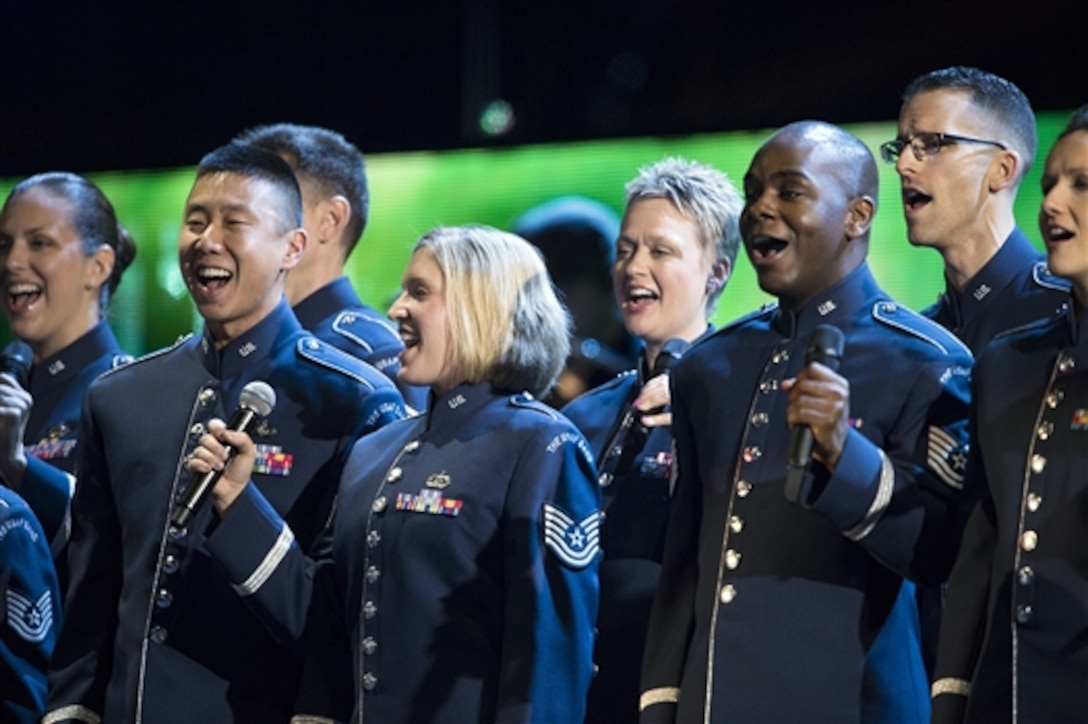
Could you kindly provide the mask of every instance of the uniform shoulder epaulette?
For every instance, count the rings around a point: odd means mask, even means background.
[[[512,406],[524,409],[530,409],[547,415],[554,420],[559,419],[560,415],[555,409],[538,400],[531,394],[527,392],[522,392],[509,397],[509,402]]]
[[[875,320],[889,327],[903,332],[932,345],[945,354],[957,352],[971,356],[970,349],[960,340],[938,323],[892,300],[884,300],[873,304],[872,315]]]
[[[99,378],[110,376],[119,370],[156,359],[172,351],[187,342],[194,334],[188,333],[179,336],[173,344],[144,354],[138,357],[134,358],[130,355],[124,354],[114,356],[112,367],[101,374]]]
[[[754,321],[774,316],[777,312],[778,308],[778,302],[768,302],[757,309],[744,314],[728,322],[712,333],[704,336],[695,341],[692,346],[697,346],[706,340],[738,328]]]
[[[366,374],[366,363],[347,353],[310,335],[306,335],[299,340],[296,346],[297,353],[303,359],[328,369],[336,371],[373,389],[373,384]]]
[[[1050,271],[1045,261],[1041,260],[1036,262],[1032,269],[1032,279],[1038,286],[1058,291],[1069,292],[1071,289],[1071,283],[1067,280],[1063,278],[1054,276]]]
[[[349,340],[364,350],[368,354],[374,351],[373,346],[366,338],[373,338],[375,328],[390,337],[396,337],[396,333],[386,321],[360,310],[346,310],[339,313],[332,323],[332,330],[339,335]]]

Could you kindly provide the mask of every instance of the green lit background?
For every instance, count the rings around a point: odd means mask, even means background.
[[[393,296],[412,247],[421,234],[434,226],[480,223],[508,229],[521,213],[556,196],[575,194],[595,199],[621,213],[624,185],[640,167],[668,156],[681,156],[713,165],[725,171],[738,187],[752,155],[771,129],[678,137],[657,137],[515,147],[367,155],[372,210],[366,233],[349,262],[348,273],[362,299],[383,311]],[[139,251],[110,307],[111,322],[124,349],[136,355],[173,343],[179,336],[201,327],[177,268],[176,245],[184,202],[193,180],[194,168],[86,174],[112,200],[119,217],[135,238]],[[943,287],[942,264],[937,252],[908,245],[900,204],[898,179],[892,166],[881,164],[881,191],[869,257],[876,276],[894,297],[916,310],[931,304]],[[1020,190],[1015,213],[1022,229],[1038,244],[1037,215],[1041,200],[1039,178],[1047,150],[1070,116],[1068,111],[1038,113],[1040,154]],[[758,289],[753,272],[742,251],[733,276],[721,300],[715,321],[720,325],[770,300]],[[880,143],[896,136],[895,122],[845,125],[876,152]],[[0,179],[2,198],[19,179]],[[5,324],[3,342],[10,337]]]

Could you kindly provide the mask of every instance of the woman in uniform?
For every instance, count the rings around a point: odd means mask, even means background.
[[[0,284],[8,326],[18,340],[5,350],[3,364],[8,375],[0,376],[0,475],[7,486],[19,492],[39,518],[56,551],[63,543],[67,508],[74,484],[78,421],[84,393],[93,378],[130,358],[122,351],[105,317],[107,306],[136,250],[133,240],[117,220],[112,204],[92,182],[73,173],[53,172],[27,178],[12,189],[0,213]]]
[[[709,332],[709,320],[732,269],[740,240],[737,222],[742,205],[739,194],[721,171],[705,165],[671,157],[645,168],[627,186],[626,205],[611,275],[614,294],[628,331],[644,344],[638,366],[576,399],[562,410],[586,435],[597,458],[599,483],[607,519],[602,531],[601,602],[595,658],[598,670],[590,691],[587,722],[605,724],[635,723],[638,719],[639,673],[651,605],[660,573],[669,508],[672,455],[668,377],[663,373],[695,339]]]
[[[1039,217],[1050,272],[1073,283],[1071,305],[1053,317],[999,338],[980,355],[974,368],[974,396],[968,484],[980,485],[981,501],[972,513],[949,585],[940,634],[933,704],[934,722],[1083,721],[1088,714],[1088,524],[1088,108],[1082,106],[1050,151],[1042,178],[1044,197]]]
[[[559,302],[538,252],[521,238],[486,227],[436,228],[417,243],[390,314],[405,344],[400,375],[405,383],[430,386],[428,411],[360,439],[341,479],[337,513],[325,554],[307,559],[293,542],[291,532],[247,480],[254,448],[247,436],[212,424],[189,465],[195,473],[226,468],[212,495],[222,520],[209,535],[208,546],[258,612],[282,637],[312,651],[347,635],[354,645],[355,717],[368,722],[581,722],[592,669],[591,655],[597,604],[599,505],[592,459],[584,438],[566,418],[536,400],[553,385],[569,351],[569,315]],[[226,445],[239,450],[231,462]]]

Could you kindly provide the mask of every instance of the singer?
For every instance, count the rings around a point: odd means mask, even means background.
[[[594,659],[598,669],[590,690],[586,723],[617,724],[637,721],[638,682],[646,628],[663,555],[673,467],[667,371],[692,342],[710,332],[708,321],[732,270],[740,241],[738,225],[741,197],[722,172],[703,164],[670,157],[643,169],[626,187],[626,205],[612,271],[613,292],[628,331],[644,344],[637,369],[625,373],[574,400],[562,410],[587,436],[597,460],[597,472],[606,518],[601,536],[605,555],[601,565],[601,605]]]
[[[418,242],[403,276],[401,293],[389,311],[405,343],[400,376],[407,382],[430,386],[430,403],[425,416],[392,424],[358,441],[342,477],[335,523],[317,557],[291,542],[292,526],[270,511],[266,495],[246,479],[253,445],[246,436],[212,427],[192,463],[198,473],[223,464],[223,441],[240,451],[213,491],[215,506],[226,511],[206,545],[229,572],[239,591],[281,636],[309,648],[349,639],[354,649],[355,722],[442,724],[449,722],[582,722],[591,674],[593,629],[597,611],[600,513],[590,450],[569,420],[535,399],[552,387],[569,351],[569,316],[556,296],[538,251],[519,237],[487,227],[471,226],[432,229]]]
[[[279,156],[256,147],[232,145],[219,148],[202,159],[185,206],[177,250],[181,272],[204,323],[203,331],[100,377],[89,387],[82,420],[85,444],[80,457],[80,480],[72,505],[71,579],[64,624],[52,660],[47,721],[288,722],[293,715],[336,717],[337,711],[298,711],[295,701],[306,660],[280,646],[240,599],[204,548],[204,535],[215,519],[211,505],[200,506],[186,528],[172,524],[171,515],[190,478],[184,464],[212,417],[224,418],[239,405],[240,392],[254,380],[264,380],[276,393],[275,409],[253,429],[260,450],[251,477],[277,511],[289,521],[300,545],[309,547],[331,516],[338,478],[355,438],[404,415],[402,398],[382,373],[303,332],[284,299],[284,277],[297,262],[307,237],[300,227],[301,195],[291,170]]]
[[[134,241],[118,221],[111,203],[93,183],[75,174],[57,171],[26,178],[12,189],[0,214],[0,288],[4,301],[4,314],[12,332],[31,354],[22,358],[18,349],[5,349],[2,368],[21,383],[0,376],[0,475],[7,486],[19,492],[38,517],[56,555],[62,579],[69,504],[74,486],[78,446],[78,423],[84,392],[97,376],[131,359],[120,347],[105,317],[108,305],[136,251]]]
[[[866,262],[877,189],[876,161],[862,141],[836,126],[809,120],[784,127],[761,146],[745,174],[741,234],[762,289],[778,298],[778,304],[736,321],[690,349],[671,371],[678,473],[662,574],[653,606],[644,662],[640,702],[642,722],[857,721],[927,721],[928,689],[921,661],[912,580],[941,581],[950,568],[961,511],[970,354],[948,331],[898,305],[880,289]],[[812,459],[795,504],[783,495],[792,429],[804,425],[812,431]],[[805,351],[815,328],[824,323],[840,328],[846,339],[839,373],[820,363],[805,364]]]

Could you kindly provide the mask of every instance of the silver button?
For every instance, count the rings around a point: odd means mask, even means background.
[[[1048,393],[1046,397],[1046,404],[1051,409],[1056,409],[1064,399],[1064,390],[1056,389]]]
[[[1059,358],[1058,365],[1059,372],[1066,373],[1074,369],[1076,365],[1075,359],[1070,355],[1064,354]]]
[[[180,562],[177,556],[173,554],[167,554],[164,559],[163,566],[163,572],[167,574],[173,574],[180,568]]]
[[[368,671],[362,678],[362,688],[367,691],[372,691],[376,688],[378,681],[377,677]]]
[[[384,496],[380,496],[372,502],[372,511],[376,513],[381,513],[386,509],[387,505],[387,498]]]
[[[319,348],[319,344],[317,340],[313,338],[308,338],[305,342],[306,347],[311,350],[315,350]]]
[[[365,619],[373,619],[378,610],[377,605],[372,601],[369,600],[364,603],[362,610]]]
[[[362,641],[362,648],[365,655],[372,655],[377,652],[378,646],[377,642],[372,636],[367,636]]]
[[[190,429],[190,434],[193,436],[198,436],[203,434],[205,427],[203,423],[197,422],[192,425]]]
[[[743,530],[744,526],[744,520],[740,516],[736,515],[732,515],[729,520],[729,524],[730,530],[734,533],[739,533]]]
[[[376,548],[380,544],[381,540],[381,535],[379,531],[375,530],[371,530],[367,536],[367,543],[368,547],[372,548]]]
[[[403,473],[401,467],[393,467],[388,473],[386,477],[386,482],[393,483],[401,479]]]
[[[1042,503],[1042,497],[1035,493],[1029,493],[1027,500],[1027,508],[1029,512],[1037,512]]]
[[[380,577],[380,571],[378,567],[372,565],[367,568],[365,575],[366,581],[371,584],[375,583]]]
[[[198,394],[198,400],[201,405],[206,405],[215,398],[215,391],[211,388],[202,388]]]
[[[159,609],[166,609],[170,607],[173,600],[173,593],[167,589],[161,589],[157,592],[155,604]]]
[[[760,381],[759,387],[759,391],[764,394],[768,394],[778,389],[778,380],[772,379]]]
[[[763,412],[759,412],[753,414],[751,418],[751,424],[755,427],[759,427],[765,424],[769,421],[769,415]]]
[[[1021,545],[1022,549],[1029,552],[1035,550],[1038,544],[1038,533],[1032,530],[1028,530],[1023,533],[1021,540]]]
[[[1034,454],[1031,459],[1030,465],[1033,473],[1040,474],[1044,471],[1048,460],[1042,455],[1038,454]]]
[[[165,642],[167,638],[167,630],[160,626],[153,626],[149,633],[149,639],[152,643],[161,644]]]
[[[1020,568],[1017,574],[1018,584],[1026,586],[1032,584],[1035,576],[1033,569],[1029,566],[1024,565]]]
[[[405,453],[410,453],[415,451],[419,448],[421,444],[419,440],[412,440],[405,445],[403,449]]]
[[[728,549],[725,554],[725,565],[730,570],[735,570],[739,565],[741,557],[740,553],[732,549]]]
[[[1025,604],[1021,604],[1016,607],[1015,618],[1018,624],[1028,624],[1031,620],[1033,615],[1032,606]]]
[[[721,588],[720,595],[720,601],[724,604],[730,604],[735,598],[737,593],[735,587],[731,584],[726,584]]]
[[[1054,423],[1049,421],[1044,421],[1039,426],[1037,430],[1037,435],[1040,440],[1048,440],[1054,429]]]
[[[613,480],[613,475],[607,472],[603,472],[599,477],[598,482],[601,487],[606,487],[610,486]]]
[[[757,446],[746,446],[742,452],[742,456],[745,463],[751,463],[759,459],[762,455],[761,449]]]
[[[752,489],[751,483],[742,479],[737,481],[736,486],[736,490],[738,498],[744,498],[748,496]]]
[[[785,361],[789,361],[789,354],[788,350],[781,350],[774,353],[771,359],[772,364],[778,364]]]

